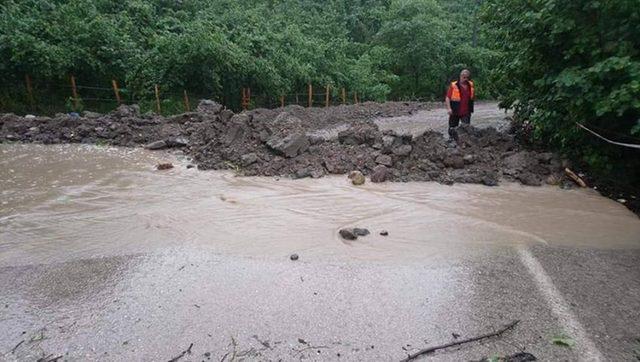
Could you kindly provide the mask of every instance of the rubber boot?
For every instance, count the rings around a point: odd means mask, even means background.
[[[458,141],[458,134],[456,128],[452,127],[450,127],[448,131],[450,141],[451,140]]]

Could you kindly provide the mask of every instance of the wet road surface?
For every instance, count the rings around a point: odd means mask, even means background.
[[[410,134],[415,136],[419,135],[428,130],[432,130],[446,135],[448,130],[448,115],[444,103],[434,103],[434,108],[427,110],[420,110],[413,114],[405,116],[380,118],[375,121],[378,126],[381,130],[393,130],[400,134]],[[477,102],[474,107],[475,109],[471,117],[471,125],[478,128],[493,127],[500,131],[508,130],[509,125],[509,121],[505,118],[511,114],[499,109],[497,102],[485,101],[487,102]]]
[[[543,360],[633,360],[640,336],[640,220],[622,206],[589,190],[565,190],[549,187],[534,188],[508,184],[495,188],[473,185],[446,186],[432,183],[393,183],[352,186],[342,177],[297,181],[273,178],[235,178],[232,174],[191,170],[180,156],[137,150],[84,146],[0,145],[0,203],[0,360],[34,360],[47,356],[64,360],[170,360],[194,345],[179,361],[229,360],[399,360],[422,348],[487,333],[517,319],[522,322],[501,337],[436,352],[423,360],[471,360],[526,351]],[[373,234],[346,244],[338,235],[339,228],[351,226],[368,227]],[[569,348],[552,344],[552,338],[565,334],[576,344]],[[162,172],[152,169],[157,162],[174,161],[176,169]],[[289,261],[291,252],[301,255],[298,261]],[[383,229],[390,231],[386,238],[377,234]]]

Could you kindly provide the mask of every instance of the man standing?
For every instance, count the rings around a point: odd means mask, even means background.
[[[449,137],[457,141],[457,133],[456,129],[459,125],[461,120],[465,124],[470,124],[470,117],[474,110],[474,100],[475,96],[474,91],[474,85],[470,78],[470,71],[464,68],[461,72],[458,80],[451,82],[445,100],[449,116]]]

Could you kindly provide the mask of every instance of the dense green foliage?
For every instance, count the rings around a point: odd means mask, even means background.
[[[498,0],[487,3],[484,17],[489,28],[494,30],[495,42],[501,56],[494,83],[498,85],[505,106],[514,106],[519,119],[531,122],[537,140],[553,145],[592,166],[594,170],[611,175],[628,184],[640,185],[640,150],[610,145],[576,127],[576,122],[583,123],[610,138],[629,143],[640,143],[640,22],[640,7],[637,0],[597,1],[523,0]]]
[[[465,0],[452,7],[449,1],[425,0],[302,0],[260,0],[248,2],[225,0],[135,0],[119,2],[103,0],[9,0],[2,5],[0,16],[0,79],[3,84],[4,102],[1,108],[12,108],[8,101],[24,101],[25,75],[30,75],[42,97],[60,94],[69,97],[69,75],[74,74],[80,85],[109,87],[113,78],[120,83],[126,96],[147,99],[153,99],[153,84],[159,84],[164,94],[181,94],[184,88],[194,95],[212,97],[237,108],[241,87],[251,87],[253,94],[268,95],[274,100],[281,94],[304,93],[309,82],[318,87],[332,84],[336,97],[339,88],[344,87],[366,99],[441,98],[447,83],[463,67],[468,66],[481,77],[493,54],[484,48],[472,49],[472,29],[476,29],[477,1]],[[112,97],[108,90],[96,97]],[[85,97],[89,89],[83,89],[80,95]]]

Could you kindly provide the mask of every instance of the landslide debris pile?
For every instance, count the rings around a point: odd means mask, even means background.
[[[200,102],[196,111],[168,117],[149,114],[141,115],[137,106],[122,106],[107,115],[86,112],[81,116],[59,114],[52,118],[4,114],[0,116],[0,142],[79,143],[94,143],[124,146],[144,146],[151,149],[179,147],[192,157],[200,169],[234,169],[243,175],[290,176],[295,178],[318,177],[328,174],[342,174],[357,170],[370,177],[373,182],[394,181],[435,181],[448,184],[456,182],[495,185],[502,179],[530,185],[560,182],[561,164],[559,159],[551,153],[542,153],[521,149],[511,134],[502,133],[490,128],[460,127],[458,144],[449,141],[440,133],[428,131],[416,137],[389,131],[380,131],[372,119],[410,114],[429,106],[419,103],[386,102],[310,109],[297,106],[290,106],[276,110],[258,109],[236,114],[214,102],[205,100]]]

